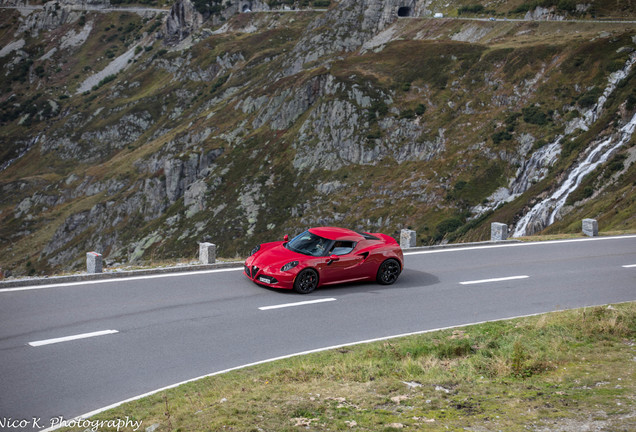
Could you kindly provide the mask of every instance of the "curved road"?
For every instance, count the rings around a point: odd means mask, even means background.
[[[201,376],[255,362],[321,348],[408,333],[571,308],[636,300],[636,236],[615,237],[409,251],[405,256],[406,268],[396,285],[385,287],[370,283],[346,285],[319,290],[306,296],[260,288],[244,278],[240,269],[229,269],[0,290],[0,426],[5,419],[24,420],[25,429],[51,426],[50,419],[62,416],[67,420],[129,398]],[[66,338],[83,334],[79,339]]]
[[[552,20],[498,17],[473,17],[447,16],[436,18],[432,15],[422,16],[409,16],[397,17],[401,19],[450,20],[477,21],[518,22],[565,23],[571,23],[632,24],[636,24],[636,20],[630,19],[618,19],[612,18],[604,19],[570,19]],[[111,13],[112,12],[127,12],[141,14],[150,13],[159,14],[170,13],[172,9],[126,6],[128,7],[111,7],[96,5],[81,4],[75,5],[65,5],[70,10],[84,12]],[[288,13],[312,11],[321,12],[327,12],[328,8],[302,8],[298,9],[282,9],[260,10],[251,11],[254,13]],[[35,11],[39,11],[44,9],[44,5],[1,5],[0,9],[14,9],[19,10],[22,14],[27,15]]]

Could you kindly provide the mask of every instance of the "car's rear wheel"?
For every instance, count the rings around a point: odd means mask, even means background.
[[[378,270],[377,277],[377,282],[383,285],[389,285],[394,283],[398,278],[401,272],[401,268],[399,262],[394,259],[386,259],[380,266]]]
[[[316,271],[312,269],[303,269],[297,276],[295,280],[293,289],[297,292],[302,294],[306,294],[311,292],[317,287],[318,283],[318,275]]]

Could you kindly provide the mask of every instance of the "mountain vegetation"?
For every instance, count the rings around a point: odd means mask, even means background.
[[[507,223],[513,231],[524,220],[524,234],[580,231],[581,218],[596,217],[602,231],[633,230],[636,226],[636,140],[633,136],[636,108],[636,3],[620,0],[562,1],[362,0],[303,1],[191,0],[132,2],[107,0],[30,2],[30,10],[4,0],[0,28],[0,268],[7,274],[43,274],[82,267],[88,250],[101,251],[108,265],[196,256],[199,241],[213,241],[221,257],[243,256],[258,242],[274,240],[314,225],[337,225],[398,236],[402,227],[417,230],[419,244],[488,239],[491,221]],[[558,206],[532,213],[535,207],[563,188],[569,192]],[[573,172],[582,173],[572,184],[566,183]],[[530,213],[538,215],[527,224],[523,218]],[[588,158],[589,172],[580,166]]]

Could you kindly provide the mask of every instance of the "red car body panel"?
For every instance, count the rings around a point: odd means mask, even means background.
[[[357,281],[376,281],[380,265],[386,260],[392,258],[397,260],[403,270],[403,253],[398,243],[390,236],[378,233],[358,233],[349,229],[331,227],[309,228],[310,233],[332,241],[332,246],[337,241],[355,242],[355,247],[349,252],[337,256],[337,261],[327,250],[323,256],[311,256],[291,250],[284,246],[289,242],[279,241],[261,244],[258,250],[245,260],[244,267],[244,274],[257,284],[274,288],[293,289],[296,276],[303,270],[307,268],[314,269],[318,274],[318,287],[326,285]],[[296,266],[286,271],[282,270],[283,266],[293,262],[299,262]]]

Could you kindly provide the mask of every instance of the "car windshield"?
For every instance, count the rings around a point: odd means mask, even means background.
[[[295,252],[316,257],[325,255],[331,242],[332,241],[306,231],[297,236],[287,243],[286,247]]]

